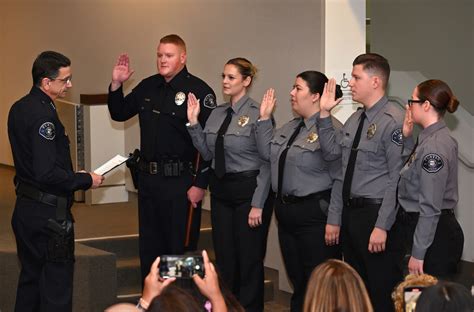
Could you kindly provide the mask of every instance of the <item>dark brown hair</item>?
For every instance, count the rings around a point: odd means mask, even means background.
[[[236,66],[239,72],[243,77],[244,81],[247,77],[251,77],[251,84],[250,82],[249,86],[251,85],[256,74],[258,70],[257,69],[248,59],[242,57],[239,57],[231,59],[225,64],[228,65],[232,65]]]
[[[152,312],[199,312],[203,310],[198,304],[197,300],[186,291],[179,287],[174,285],[168,285],[162,292],[161,294],[153,299],[147,311]]]
[[[383,86],[385,89],[388,84],[390,73],[390,66],[387,59],[379,54],[373,53],[365,53],[357,56],[353,62],[353,66],[358,65],[363,65],[363,70],[370,73],[375,74],[381,78],[383,82]]]
[[[169,43],[174,44],[180,47],[186,52],[186,45],[183,39],[179,36],[175,34],[172,34],[165,36],[160,39],[160,44],[162,43],[164,44]]]
[[[297,78],[299,78],[303,79],[306,83],[311,93],[314,94],[319,93],[321,97],[322,93],[323,95],[324,86],[328,81],[328,79],[326,75],[320,72],[312,70],[308,71],[306,71],[301,73],[297,75]],[[342,97],[342,91],[340,85],[336,85],[336,96],[335,94],[336,99]]]
[[[432,79],[431,80],[427,80],[421,83],[417,87],[417,91],[419,99],[425,101],[429,101],[430,103],[442,117],[446,111],[453,113],[456,111],[459,104],[458,100],[448,85],[444,82],[440,80]]]

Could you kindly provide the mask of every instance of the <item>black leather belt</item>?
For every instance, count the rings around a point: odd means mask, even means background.
[[[352,208],[361,208],[366,206],[370,206],[381,205],[384,199],[380,198],[368,198],[360,197],[356,197],[354,198],[350,198],[348,202],[347,201],[346,206],[350,206]]]
[[[59,200],[63,200],[68,201],[68,197],[62,197],[47,193],[39,190],[29,185],[22,183],[18,183],[16,186],[16,194],[20,196],[24,196],[39,202],[52,206],[57,207]]]
[[[400,205],[399,212],[397,212],[403,216],[413,217],[417,217],[419,216],[419,212],[412,212],[404,210]],[[441,211],[441,215],[454,215],[454,209],[442,209]]]
[[[282,195],[280,201],[284,204],[293,204],[309,200],[312,200],[324,198],[330,198],[331,189],[323,191],[315,193],[314,193],[304,196],[284,195]]]
[[[150,162],[140,159],[138,165],[138,169],[143,172],[153,175],[170,176],[180,176],[181,172],[188,171],[192,174],[195,175],[193,166],[191,162],[184,162],[179,160],[173,159],[166,159],[158,161],[150,161]]]

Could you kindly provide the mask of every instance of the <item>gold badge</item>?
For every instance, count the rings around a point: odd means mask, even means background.
[[[308,143],[312,143],[316,141],[318,139],[318,135],[314,132],[310,132],[306,140]]]
[[[249,121],[249,116],[243,115],[244,116],[240,116],[238,120],[238,125],[241,127],[243,127],[247,125]]]
[[[367,133],[367,137],[368,139],[372,139],[374,136],[376,132],[376,124],[371,124],[368,128]]]
[[[181,105],[185,102],[186,98],[186,97],[185,93],[181,92],[177,92],[179,93],[176,93],[175,98],[175,104],[179,106]]]

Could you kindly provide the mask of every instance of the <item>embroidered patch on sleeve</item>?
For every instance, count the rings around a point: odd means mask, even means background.
[[[440,155],[439,155],[435,153],[426,154],[423,158],[422,164],[422,168],[429,173],[435,173],[439,171],[444,165],[444,163]]]
[[[209,94],[205,96],[204,101],[204,106],[208,108],[213,109],[217,106],[215,98],[213,94]]]
[[[48,140],[53,140],[55,137],[55,127],[53,123],[51,122],[46,122],[42,124],[39,129],[39,134],[43,137]]]
[[[391,141],[397,145],[400,146],[403,144],[403,137],[402,128],[401,130],[400,128],[393,131],[391,137]]]

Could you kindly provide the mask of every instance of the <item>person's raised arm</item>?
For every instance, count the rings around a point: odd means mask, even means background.
[[[130,68],[130,63],[129,56],[126,54],[121,54],[118,59],[116,64],[113,69],[112,73],[111,90],[112,92],[115,91],[120,88],[125,81],[127,81],[134,72],[135,71]]]

